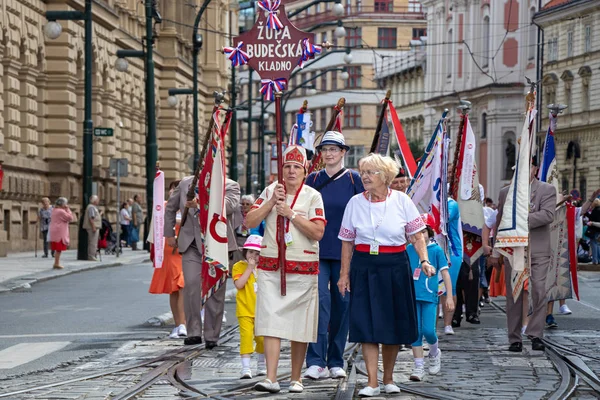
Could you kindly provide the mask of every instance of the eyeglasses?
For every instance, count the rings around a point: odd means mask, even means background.
[[[378,175],[382,172],[380,171],[376,171],[367,170],[363,171],[360,171],[359,173],[361,177],[365,175],[369,176],[370,177],[377,175]]]
[[[322,148],[321,151],[323,153],[332,153],[334,154],[339,152],[342,150],[338,147],[328,147],[326,148]]]

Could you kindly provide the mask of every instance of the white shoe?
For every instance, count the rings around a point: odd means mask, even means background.
[[[522,325],[522,329],[521,331],[522,335],[526,335],[525,334],[527,327],[527,325],[523,326]]]
[[[252,379],[252,374],[250,368],[243,368],[241,372],[241,376],[240,379]]]
[[[327,368],[325,368],[317,366],[310,366],[306,371],[304,375],[304,377],[305,377],[316,380],[323,378],[328,378],[329,376],[329,372]]]
[[[258,363],[257,370],[257,376],[265,376],[267,373],[267,371],[265,363],[264,362],[262,363]]]
[[[444,331],[445,334],[448,335],[454,335],[455,333],[451,325],[447,325],[449,326],[445,326]]]
[[[277,393],[280,391],[280,386],[278,382],[273,383],[268,379],[262,380],[264,381],[259,382],[254,386],[254,390],[262,392]]]
[[[334,379],[345,378],[347,377],[346,373],[343,368],[335,367],[334,367],[329,370],[330,374],[330,377]]]
[[[384,390],[385,393],[388,394],[396,394],[401,392],[400,388],[396,385],[392,383],[390,384],[385,385]]]
[[[169,336],[169,338],[174,339],[175,339],[179,338],[178,329],[178,327],[175,327],[172,331]]]
[[[444,319],[442,318],[444,317],[442,308],[439,308],[438,318],[440,319]]]
[[[185,325],[184,324],[180,324],[177,329],[178,335],[180,337],[187,337],[187,330]]]
[[[364,387],[366,388],[361,389],[358,393],[359,397],[371,397],[380,395],[380,389],[379,387],[373,388],[369,386]]]
[[[227,322],[227,318],[226,317],[227,311],[224,311],[222,319],[222,323],[226,323]]]
[[[429,356],[429,372],[431,375],[435,375],[439,373],[441,369],[441,351],[442,350],[438,349],[438,354],[435,356]]]
[[[409,379],[412,381],[422,381],[423,377],[425,376],[425,372],[424,367],[415,367],[412,372]]]
[[[302,383],[298,381],[292,381],[290,382],[289,391],[291,393],[299,393],[303,392],[304,388]]]
[[[560,306],[559,313],[560,314],[565,315],[569,315],[573,313],[565,303],[564,305]]]

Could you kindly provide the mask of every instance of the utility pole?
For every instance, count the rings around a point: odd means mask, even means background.
[[[232,116],[230,144],[231,148],[230,171],[230,179],[231,179],[237,182],[238,180],[238,173],[237,160],[238,156],[237,145],[238,140],[237,123],[237,112],[235,108],[237,99],[237,90],[235,82],[236,68],[232,68],[231,79],[231,98],[230,103],[233,110]]]
[[[247,156],[246,165],[246,194],[251,193],[252,187],[251,183],[252,183],[251,177],[252,169],[252,105],[252,101],[249,101],[248,111],[247,118],[248,123],[247,134],[247,148],[246,152]],[[252,80],[253,76],[253,69],[249,69],[249,97],[252,97],[253,84]]]

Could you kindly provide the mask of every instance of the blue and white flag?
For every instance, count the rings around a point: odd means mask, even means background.
[[[556,189],[558,194],[559,189],[558,174],[556,158],[555,143],[554,136],[557,125],[557,116],[550,112],[549,115],[549,125],[545,139],[542,155],[542,160],[540,164],[540,168],[538,175],[539,180],[553,185]]]

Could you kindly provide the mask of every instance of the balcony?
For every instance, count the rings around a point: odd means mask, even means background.
[[[394,6],[391,3],[384,2],[374,5],[364,5],[358,4],[348,5],[344,5],[345,11],[342,21],[347,18],[361,18],[373,20],[384,19],[405,20],[419,20],[426,21],[426,14],[422,11],[413,11],[414,8]],[[319,4],[312,7],[291,19],[294,25],[301,30],[305,30],[316,25],[331,22],[336,22],[339,18],[334,15],[331,9],[325,9],[325,4]],[[294,11],[290,6],[289,11]]]

